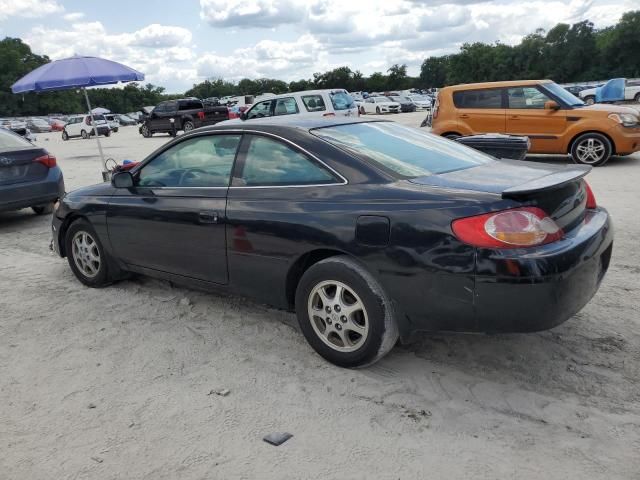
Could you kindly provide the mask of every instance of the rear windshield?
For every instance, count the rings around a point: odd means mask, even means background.
[[[355,108],[355,104],[353,98],[348,94],[344,92],[337,92],[333,93],[329,93],[333,106],[335,110],[345,110]]]
[[[28,148],[33,148],[33,145],[22,137],[13,133],[9,131],[4,128],[0,127],[0,152],[12,151],[12,150]]]
[[[442,173],[469,168],[493,161],[491,157],[450,140],[391,122],[368,122],[324,127],[312,130],[313,134],[337,146],[367,157],[387,170],[400,176],[410,178]]]

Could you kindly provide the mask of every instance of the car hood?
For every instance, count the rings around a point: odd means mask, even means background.
[[[594,104],[588,106],[580,107],[577,111],[591,111],[602,112],[607,114],[612,113],[627,113],[631,114],[638,115],[639,113],[638,109],[631,107],[619,105],[607,104]]]
[[[396,102],[392,101],[388,101],[390,102],[375,102],[376,105],[393,106],[400,106],[400,104]]]
[[[535,180],[567,170],[574,166],[558,166],[534,162],[520,161],[516,162],[510,161],[496,160],[474,167],[450,172],[411,179],[412,183],[424,185],[462,190],[467,190],[499,194],[510,188],[525,184]]]

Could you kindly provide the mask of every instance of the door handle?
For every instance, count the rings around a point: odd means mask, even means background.
[[[198,214],[199,222],[201,223],[210,224],[214,224],[218,223],[218,213],[214,211],[210,212],[201,212]]]
[[[464,119],[468,119],[469,117],[469,115],[467,114],[462,114],[458,117]]]

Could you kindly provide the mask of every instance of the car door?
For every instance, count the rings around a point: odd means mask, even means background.
[[[365,110],[365,113],[375,113],[376,111],[376,107],[375,102],[373,97],[369,97],[364,101],[363,105]]]
[[[461,134],[466,135],[493,133],[505,133],[505,117],[506,111],[504,106],[502,88],[491,88],[489,89],[462,90],[453,93],[453,99],[457,114],[457,120],[458,128]]]
[[[169,146],[134,172],[134,188],[117,190],[110,200],[107,217],[109,236],[114,254],[128,265],[223,284],[227,283],[227,270],[225,228],[226,197],[232,170],[241,135],[236,133],[220,133],[195,136]]]
[[[308,245],[304,241],[311,237],[320,244],[325,244],[339,231],[344,231],[343,222],[350,222],[349,218],[334,212],[336,231],[324,231],[322,225],[317,224],[317,209],[322,208],[323,197],[331,195],[331,189],[340,189],[345,182],[343,178],[306,152],[283,140],[272,136],[245,134],[236,165],[227,203],[227,244],[230,278],[230,283],[237,291],[271,303],[279,303],[284,290],[286,273],[292,261],[304,252]]]
[[[295,97],[283,97],[275,100],[274,111],[274,116],[283,116],[299,114],[300,113]]]
[[[566,129],[566,110],[556,109],[545,109],[545,103],[553,100],[536,85],[506,88],[508,105],[506,120],[506,130],[508,134],[528,136],[531,142],[530,151],[536,153],[555,153],[560,151],[562,136]]]

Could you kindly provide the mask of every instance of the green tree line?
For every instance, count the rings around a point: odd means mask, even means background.
[[[466,43],[454,54],[428,58],[424,60],[418,77],[408,76],[406,65],[395,64],[385,72],[375,72],[369,76],[345,66],[321,73],[314,73],[312,78],[288,82],[276,79],[243,79],[238,82],[232,82],[219,78],[208,79],[192,87],[183,94],[167,95],[163,87],[148,84],[144,86],[130,84],[122,88],[89,89],[91,104],[103,107],[115,112],[128,112],[172,98],[191,96],[201,98],[268,93],[280,93],[319,88],[344,88],[350,91],[379,91],[437,87],[461,83],[508,80],[548,78],[560,83],[599,80],[618,77],[640,77],[640,10],[626,12],[617,24],[603,29],[596,29],[590,21],[582,21],[572,25],[561,23],[546,31],[539,29],[528,35],[517,45],[477,43]],[[50,113],[76,113],[86,110],[82,94],[74,90],[41,94],[12,95],[10,85],[33,69],[50,61],[48,57],[35,54],[18,38],[5,38],[0,44],[0,116],[43,115]]]

